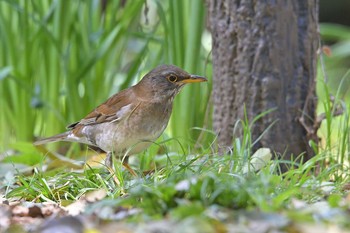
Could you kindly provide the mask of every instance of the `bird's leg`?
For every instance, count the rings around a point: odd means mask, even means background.
[[[105,164],[107,168],[110,172],[114,172],[115,171],[115,167],[113,161],[113,152],[107,152],[106,158],[105,160]],[[122,160],[122,163],[125,168],[135,177],[137,177],[137,173],[129,166],[128,161],[129,156],[124,156]]]
[[[114,181],[115,181],[115,182],[119,187],[121,186],[121,182],[120,181],[115,174],[115,169],[113,161],[113,152],[107,152],[105,162],[105,166],[106,164],[107,169],[112,176]]]
[[[128,161],[129,156],[128,158],[128,156],[124,156],[123,160],[122,158],[122,163],[125,168],[135,177],[136,177],[138,176],[136,172],[129,166]]]
[[[113,153],[109,151],[110,152],[107,152],[105,161],[105,165],[109,168],[113,169],[114,170],[113,155]]]

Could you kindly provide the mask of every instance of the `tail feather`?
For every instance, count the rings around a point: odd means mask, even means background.
[[[40,145],[54,142],[61,141],[72,141],[72,140],[68,138],[68,137],[71,132],[69,131],[59,134],[46,138],[44,138],[34,142],[33,144],[36,145]]]

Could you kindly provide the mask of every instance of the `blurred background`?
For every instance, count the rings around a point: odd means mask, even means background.
[[[109,1],[105,0],[47,1],[23,0],[0,0],[0,155],[11,149],[19,149],[32,142],[38,137],[50,136],[64,131],[67,125],[80,119],[113,94],[135,83],[145,74],[159,64],[174,64],[192,73],[209,77],[208,84],[187,86],[177,98],[170,124],[161,140],[172,138],[193,144],[205,145],[211,143],[214,137],[211,131],[211,109],[210,105],[211,79],[211,44],[210,33],[206,28],[206,6],[204,0],[178,0],[174,1],[148,0],[131,0]],[[350,55],[350,0],[331,1],[320,0],[320,30],[324,52],[321,56],[318,72],[317,90],[319,98],[319,112],[324,111],[323,99],[330,94],[350,103],[350,79],[349,75]]]
[[[99,0],[65,1],[58,0],[46,1],[8,0],[10,1],[0,1],[0,101],[1,108],[0,131],[0,152],[12,147],[19,142],[31,142],[37,138],[52,135],[64,131],[67,125],[80,119],[113,94],[134,84],[146,73],[160,64],[174,64],[194,74],[210,76],[211,72],[209,57],[210,44],[209,35],[205,30],[205,7],[202,0],[182,1],[115,1]],[[188,140],[197,138],[200,132],[190,127],[203,127],[211,85],[210,81],[208,84],[187,86],[175,102],[175,109],[167,135]]]

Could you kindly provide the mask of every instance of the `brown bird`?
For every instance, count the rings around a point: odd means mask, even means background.
[[[172,111],[172,107],[174,98],[185,84],[191,83],[208,81],[202,76],[192,75],[173,65],[161,65],[146,74],[139,83],[112,96],[106,101],[96,108],[81,120],[68,126],[68,131],[51,137],[42,139],[33,143],[36,145],[59,141],[79,142],[97,147],[107,152],[106,165],[112,167],[112,155],[119,157],[126,156],[122,163],[133,175],[134,173],[127,163],[127,159],[129,155],[136,154],[146,149],[160,136],[167,126]]]

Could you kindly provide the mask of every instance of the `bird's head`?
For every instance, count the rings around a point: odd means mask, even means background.
[[[161,101],[171,99],[175,97],[179,92],[184,85],[189,83],[204,82],[208,80],[202,76],[194,75],[190,74],[183,70],[175,66],[171,65],[162,65],[157,67],[144,76],[140,82],[135,86],[143,93],[147,96],[151,97],[156,101]]]

